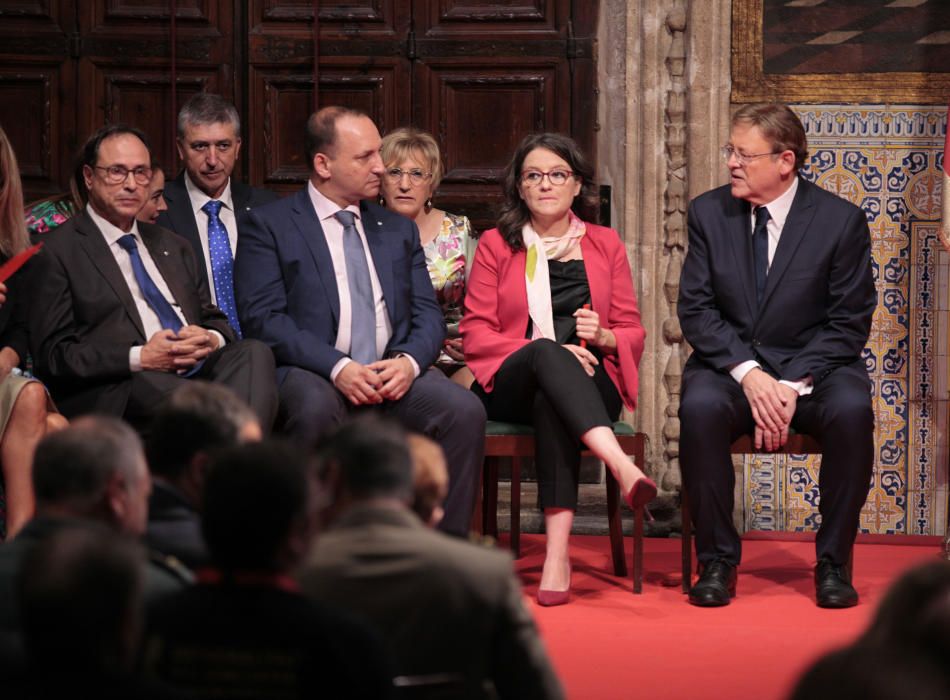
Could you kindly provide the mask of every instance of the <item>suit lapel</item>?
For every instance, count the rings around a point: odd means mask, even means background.
[[[731,243],[735,260],[735,268],[743,286],[751,317],[755,317],[758,312],[755,284],[755,275],[752,246],[751,207],[747,202],[733,199],[735,205],[726,217],[726,233]]]
[[[139,232],[157,269],[162,276],[172,295],[185,317],[187,323],[194,324],[201,320],[191,317],[189,305],[185,302],[194,297],[194,292],[189,293],[187,282],[181,275],[181,271],[172,259],[161,234],[149,225],[139,222]]]
[[[165,198],[168,205],[168,214],[176,232],[185,238],[200,251],[201,247],[198,228],[191,201],[186,189],[183,170],[181,175],[165,187]]]
[[[395,297],[393,270],[391,263],[392,253],[387,248],[382,222],[361,202],[361,219],[377,276],[387,308],[391,324],[393,320],[393,313]]]
[[[82,212],[77,218],[76,230],[80,245],[93,264],[108,283],[126,311],[127,314],[143,338],[147,340],[145,336],[144,326],[133,299],[128,285],[120,270],[113,254],[99,229],[86,213]]]
[[[794,199],[783,229],[769,270],[762,302],[763,309],[777,286],[800,245],[813,218],[815,210],[809,189],[810,185],[803,180],[799,180],[799,187]]]
[[[306,188],[296,194],[292,211],[292,220],[299,234],[310,252],[324,291],[325,298],[329,303],[335,327],[339,328],[340,302],[332,260],[323,230],[309,197],[308,191]]]

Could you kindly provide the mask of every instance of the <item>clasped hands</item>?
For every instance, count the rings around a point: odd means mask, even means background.
[[[608,352],[615,347],[616,341],[614,334],[599,323],[599,313],[591,309],[582,308],[575,311],[574,316],[576,320],[576,334],[579,339]],[[595,355],[585,347],[571,344],[564,344],[565,348],[575,355],[588,375],[593,376],[595,372],[595,367],[599,362]]]
[[[398,401],[405,395],[415,379],[414,369],[410,360],[404,355],[396,358],[381,360],[365,365],[352,361],[346,364],[334,378],[334,386],[354,405],[380,404],[385,400]]]
[[[193,325],[183,326],[177,333],[164,329],[154,334],[142,348],[140,358],[143,370],[184,373],[195,366],[218,348],[219,344],[217,336],[206,329]]]
[[[749,403],[755,423],[754,444],[756,449],[777,450],[786,444],[791,421],[796,409],[798,394],[794,389],[781,383],[759,368],[754,368],[743,377],[741,385]]]

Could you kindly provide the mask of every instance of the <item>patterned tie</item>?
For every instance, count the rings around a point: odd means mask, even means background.
[[[163,328],[177,333],[183,326],[180,318],[171,305],[155,284],[144,267],[137,245],[135,237],[130,233],[118,238],[118,244],[128,252],[135,278],[148,304],[157,315]]]
[[[361,364],[368,364],[377,360],[375,304],[369,270],[361,238],[354,224],[355,216],[352,212],[342,210],[333,215],[344,226],[343,243],[350,296],[351,310],[351,348],[350,357]]]
[[[768,267],[768,237],[767,224],[771,216],[766,207],[758,207],[755,212],[755,224],[753,232],[753,243],[754,263],[756,284],[757,304],[761,305],[765,290]]]
[[[228,321],[238,338],[242,337],[240,325],[237,313],[233,284],[233,258],[227,230],[219,216],[222,201],[210,200],[201,209],[208,215],[208,242],[215,294],[218,307],[226,314]]]

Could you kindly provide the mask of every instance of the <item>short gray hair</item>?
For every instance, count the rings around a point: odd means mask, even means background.
[[[229,123],[233,125],[237,138],[241,133],[241,123],[239,114],[233,104],[219,95],[205,92],[200,92],[191,97],[181,108],[178,115],[177,128],[178,138],[184,138],[185,129],[189,125],[205,125],[219,123]]]

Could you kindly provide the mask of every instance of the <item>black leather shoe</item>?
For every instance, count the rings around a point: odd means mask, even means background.
[[[689,594],[689,602],[694,605],[704,607],[718,607],[728,605],[736,593],[737,572],[735,567],[722,560],[716,560],[704,566],[698,581],[691,588]]]
[[[835,565],[830,560],[822,558],[818,563],[815,570],[816,601],[818,606],[824,608],[846,608],[856,606],[859,598],[857,592],[850,582],[850,575],[846,566]]]

